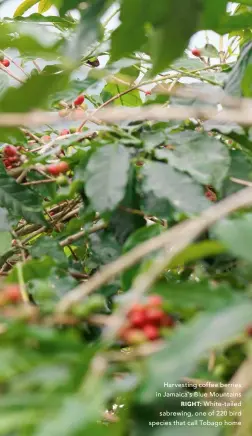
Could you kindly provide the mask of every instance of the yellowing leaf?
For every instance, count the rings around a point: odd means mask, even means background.
[[[18,7],[15,11],[14,13],[14,17],[20,16],[22,15],[33,6],[40,1],[38,0],[24,0]]]
[[[49,10],[53,3],[51,0],[40,0],[38,7],[38,12],[42,14],[43,13]]]

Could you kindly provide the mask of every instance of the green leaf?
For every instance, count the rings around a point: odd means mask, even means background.
[[[48,236],[45,236],[36,241],[34,245],[31,246],[30,251],[31,254],[33,258],[37,258],[39,259],[45,256],[48,256],[53,258],[55,262],[55,263],[59,263],[62,267],[67,267],[68,263],[66,256],[65,256],[63,248],[61,248],[57,241],[56,241],[52,238]]]
[[[92,261],[94,261],[99,265],[103,265],[107,264],[111,262],[120,256],[121,252],[121,248],[115,238],[113,234],[106,230],[89,235],[90,247]]]
[[[178,209],[188,213],[199,213],[210,205],[209,201],[204,197],[203,189],[187,175],[175,170],[169,165],[156,162],[150,162],[143,170],[144,177],[143,188],[143,192],[146,193],[152,192],[156,197],[164,200],[166,199],[174,205]]]
[[[147,6],[145,0],[124,0],[121,7],[120,13],[120,17],[121,25],[113,32],[112,37],[112,50],[111,52],[112,60],[115,60],[121,57],[121,58],[129,54],[138,49],[145,43],[146,39],[144,25],[145,13],[145,9]],[[134,13],[131,12],[134,10]]]
[[[48,11],[51,7],[53,3],[51,0],[40,0],[39,3],[38,8],[38,12],[42,14],[43,13]]]
[[[39,2],[39,0],[24,0],[17,8],[14,13],[14,17],[16,17],[22,15],[33,6]]]
[[[8,48],[17,48],[21,54],[28,56],[34,56],[35,58],[42,57],[46,59],[55,59],[55,56],[59,48],[62,44],[62,40],[53,32],[50,32],[45,36],[43,27],[31,22],[29,24],[16,22],[12,23],[7,23],[3,22],[1,25],[1,34],[0,47],[3,51]]]
[[[157,224],[153,224],[148,227],[143,227],[137,230],[132,234],[129,237],[125,243],[123,249],[124,254],[129,251],[135,247],[143,242],[161,234],[164,229],[161,225]],[[141,263],[138,263],[131,268],[126,270],[121,276],[122,286],[125,291],[130,288],[136,275],[138,274],[140,267]],[[147,257],[153,257],[153,253]]]
[[[216,31],[221,34],[232,33],[230,32],[238,31],[242,30],[240,31],[250,30],[251,28],[252,17],[252,13],[248,12],[242,14],[229,16],[231,15],[226,15],[221,21],[221,22],[218,27],[217,25]]]
[[[10,225],[8,221],[8,214],[6,209],[4,208],[0,208],[0,229],[1,233],[3,231],[10,230]]]
[[[100,24],[99,19],[103,11],[105,4],[107,0],[95,0],[83,11],[81,15],[81,19],[72,38],[70,38],[66,47],[66,55],[74,61],[86,56],[90,53],[90,46],[101,37],[101,32],[102,32]],[[64,2],[63,7],[64,11],[64,4],[67,2]]]
[[[235,178],[245,180],[252,181],[252,163],[244,153],[240,150],[230,150],[231,163],[229,171],[223,185],[223,196],[227,196],[240,190],[245,188],[243,186],[230,180],[230,178]]]
[[[226,177],[230,163],[230,159],[227,147],[222,143],[220,141],[205,134],[201,134],[196,132],[185,131],[171,136],[170,135],[171,143],[175,145],[175,151],[164,149],[156,151],[156,155],[160,158],[166,158],[171,166],[181,171],[184,171],[188,173],[197,181],[205,185],[211,185],[219,190],[225,177]]]
[[[140,94],[138,90],[134,90],[121,96],[113,102],[115,104],[113,105],[124,106],[132,106],[132,107],[141,105],[142,101],[140,97]],[[103,93],[105,101],[116,95],[128,90],[130,86],[120,84],[110,83],[105,86]]]
[[[119,206],[112,215],[110,221],[110,225],[111,231],[113,231],[117,240],[121,244],[123,244],[129,236],[131,234],[139,228],[144,226],[146,222],[143,216],[134,213],[134,210],[140,210],[140,197],[136,190],[137,185],[136,172],[135,168],[132,165],[130,168],[128,182],[125,195],[123,200]]]
[[[171,63],[173,61],[180,56],[187,47],[189,39],[195,31],[196,31],[199,11],[197,0],[183,0],[183,6],[176,0],[162,0],[163,10],[163,23],[155,28],[151,37],[150,45],[151,49],[153,65],[153,75],[158,73],[168,67]]]
[[[128,150],[120,144],[111,144],[98,149],[91,157],[87,166],[86,173],[86,181],[85,190],[88,197],[95,210],[101,212],[113,210],[119,202],[123,199],[128,178],[128,174],[130,161],[129,160],[130,156]]]
[[[141,394],[141,400],[146,403],[154,399],[156,391],[161,392],[165,390],[164,382],[173,383],[192,373],[198,362],[208,350],[214,347],[222,345],[226,341],[230,340],[244,329],[252,319],[252,304],[247,302],[235,303],[231,306],[218,312],[214,313],[200,315],[185,326],[180,327],[172,337],[161,352],[156,353],[146,361],[148,372],[145,377],[146,382]]]
[[[7,252],[11,249],[12,237],[10,232],[2,231],[0,231],[0,256],[4,255]],[[2,217],[0,214],[0,219],[2,222]],[[2,229],[2,223],[1,221],[1,226],[0,226]]]
[[[204,0],[203,5],[202,23],[201,25],[202,29],[214,29],[220,24],[221,20],[225,14],[227,5],[227,0]]]
[[[24,217],[27,221],[39,224],[46,225],[47,223],[43,215],[43,211],[42,206],[38,197],[35,193],[28,188],[16,183],[14,179],[6,173],[5,169],[2,163],[0,165],[0,206],[5,208],[14,215],[18,216],[20,215]]]
[[[218,285],[214,285],[205,280],[201,282],[190,281],[188,282],[177,283],[161,280],[153,287],[152,291],[162,296],[165,302],[169,304],[173,312],[181,311],[200,310],[204,310],[213,312],[217,310],[223,309],[232,304],[239,303],[243,300],[244,297],[236,293],[235,291],[225,284]]]
[[[250,43],[245,44],[242,49],[239,58],[228,77],[228,80],[224,88],[227,93],[233,96],[238,97],[242,97],[242,83],[247,70],[248,66],[252,64],[252,42],[248,42]],[[251,23],[252,21],[252,13],[251,15]]]
[[[0,141],[6,143],[11,144],[17,146],[23,145],[27,145],[27,139],[25,135],[19,128],[15,127],[0,127]]]
[[[0,111],[5,112],[26,112],[39,107],[46,107],[47,100],[49,95],[60,90],[66,86],[68,79],[67,74],[53,74],[51,75],[43,75],[33,76],[26,81],[23,85],[18,88],[9,88],[0,101]]]
[[[230,219],[223,220],[214,226],[214,232],[223,243],[230,251],[233,254],[250,262],[252,262],[252,253],[251,249],[252,239],[252,214],[245,214],[242,218],[230,220]]]
[[[201,258],[217,255],[222,253],[226,251],[224,245],[217,241],[209,240],[192,244],[189,246],[179,254],[173,258],[168,267],[172,269],[172,268],[183,265],[190,262],[197,260]]]
[[[244,97],[251,98],[252,96],[252,62],[247,68],[243,77],[241,87],[242,85],[242,92]]]
[[[250,6],[252,6],[252,0],[239,0],[239,3],[242,4]]]

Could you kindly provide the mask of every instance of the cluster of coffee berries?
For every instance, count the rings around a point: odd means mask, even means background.
[[[11,169],[20,165],[20,155],[18,151],[19,148],[16,147],[12,145],[6,145],[3,150],[3,153],[4,157],[3,162],[6,168],[7,169]]]
[[[19,285],[17,284],[12,284],[10,285],[6,285],[0,293],[0,305],[12,304],[16,304],[21,302],[22,301],[22,297]]]
[[[3,66],[8,67],[9,67],[10,63],[11,62],[7,59],[3,59],[1,60],[0,61],[0,62]]]
[[[122,328],[119,335],[121,340],[128,345],[139,344],[149,341],[154,341],[161,338],[163,329],[175,327],[176,321],[173,316],[167,313],[163,309],[163,298],[157,295],[150,296],[145,304],[135,304],[128,312],[126,325]]]
[[[53,164],[48,165],[47,168],[47,172],[52,175],[55,176],[59,176],[57,175],[65,173],[69,170],[69,166],[68,163],[64,161],[60,161],[60,162]]]

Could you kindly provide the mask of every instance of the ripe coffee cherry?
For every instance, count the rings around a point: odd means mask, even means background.
[[[9,67],[10,63],[11,62],[7,59],[5,59],[1,61],[1,64],[5,66],[5,67]]]
[[[163,310],[156,307],[152,307],[154,308],[149,308],[146,313],[147,322],[150,324],[161,324],[161,322],[163,318]]]
[[[157,327],[150,324],[148,324],[144,326],[143,331],[148,340],[152,341],[157,340],[160,336],[159,337],[159,332]]]
[[[143,311],[139,311],[132,314],[130,318],[131,325],[136,328],[142,328],[146,323],[146,317],[144,312]]]
[[[56,164],[52,164],[47,167],[47,170],[49,174],[56,176],[63,173],[67,172],[69,169],[69,165],[67,164],[68,163],[63,161]]]
[[[209,189],[205,192],[205,197],[209,199],[210,201],[215,202],[217,199],[217,197],[215,193]]]
[[[9,157],[8,160],[10,163],[16,162],[20,159],[19,158],[18,156],[11,156],[13,157]]]
[[[252,337],[252,324],[248,326],[247,325],[246,332],[249,337]]]
[[[148,302],[148,306],[161,306],[163,302],[163,300],[161,296],[157,295],[151,295],[150,297],[149,295]]]
[[[164,314],[164,315],[161,322],[164,327],[173,327],[176,323],[175,319],[170,315],[166,314]]]
[[[5,297],[9,302],[16,303],[20,301],[21,301],[21,294],[20,290],[19,285],[15,284],[11,285],[9,285],[5,287],[4,292]]]
[[[64,136],[70,134],[70,131],[68,129],[64,129],[60,132],[60,136]]]
[[[145,312],[145,308],[140,304],[137,303],[133,305],[132,306],[128,313],[128,318],[131,318],[132,315],[136,313],[143,312]]]
[[[41,137],[41,140],[46,143],[51,141],[51,137],[49,135],[45,135]]]
[[[79,105],[83,104],[83,103],[85,99],[83,95],[78,96],[74,101],[74,105],[76,106],[80,106]]]
[[[3,152],[4,150],[4,155],[8,157],[13,157],[17,155],[17,151],[16,147],[15,147],[11,145],[7,145],[4,149]]]
[[[201,55],[201,53],[199,49],[195,48],[193,49],[192,50],[192,54],[197,57],[200,57]]]

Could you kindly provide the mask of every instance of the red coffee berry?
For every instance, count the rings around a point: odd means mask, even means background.
[[[13,157],[17,155],[17,151],[16,147],[15,147],[12,145],[8,145],[6,146],[5,146],[3,151],[5,156],[9,157]]]
[[[215,202],[217,199],[217,197],[215,193],[209,189],[205,192],[205,197],[209,199],[210,201]]]
[[[201,53],[199,49],[195,48],[193,49],[191,50],[193,51],[191,51],[194,56],[199,57],[201,56]]]
[[[6,66],[4,67],[9,67],[10,63],[11,62],[7,59],[5,59],[1,61],[2,65]]]
[[[130,320],[131,325],[136,328],[142,328],[146,323],[146,318],[145,313],[141,311],[142,312],[136,312],[131,315]]]
[[[248,326],[247,325],[246,332],[249,337],[252,337],[252,324]]]
[[[65,173],[69,170],[69,166],[67,162],[63,161],[61,161],[58,166],[59,166],[60,172],[61,173]]]
[[[60,132],[60,136],[64,136],[70,134],[70,131],[68,129],[64,129]]]
[[[152,94],[151,91],[146,91],[145,94],[145,96],[150,96]]]
[[[152,295],[148,297],[148,306],[161,306],[163,304],[163,300],[161,296],[157,295]]]
[[[15,303],[20,301],[21,299],[21,294],[20,290],[19,285],[15,284],[11,285],[9,285],[4,288],[4,294],[6,298],[9,302]]]
[[[17,162],[19,160],[18,156],[11,156],[13,157],[9,157],[8,159],[10,163]]]
[[[170,315],[168,314],[164,314],[161,322],[164,327],[174,327],[174,326],[176,323],[175,319]]]
[[[6,168],[9,166],[10,166],[10,162],[9,159],[4,159],[3,162]]]
[[[154,308],[149,308],[146,313],[146,318],[148,323],[151,324],[161,324],[161,322],[163,318],[163,310],[156,307],[152,307]]]
[[[160,337],[159,332],[157,327],[149,324],[148,324],[144,326],[143,331],[148,340],[152,341],[156,340]]]
[[[133,305],[132,306],[128,313],[128,318],[130,318],[133,314],[141,312],[145,312],[145,307],[144,309],[143,305],[137,303]]]
[[[46,143],[51,141],[51,137],[49,135],[45,135],[41,137],[41,140]]]
[[[68,171],[69,169],[69,165],[67,164],[68,163],[63,161],[56,164],[52,164],[47,167],[47,170],[49,174],[56,176],[62,173],[64,173]]]
[[[83,103],[85,99],[86,98],[82,95],[78,96],[74,101],[74,105],[76,106],[80,106],[79,105],[83,104]]]

